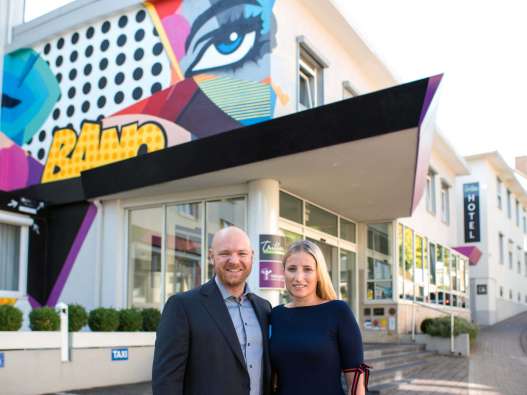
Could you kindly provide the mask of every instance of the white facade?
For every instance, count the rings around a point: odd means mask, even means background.
[[[460,214],[457,218],[460,230],[458,243],[466,245],[475,245],[481,250],[482,255],[478,263],[470,268],[472,307],[473,318],[482,325],[490,325],[527,310],[527,256],[525,212],[527,205],[527,193],[518,180],[519,175],[512,170],[497,152],[469,156],[465,158],[470,168],[471,174],[457,179],[457,207]],[[463,193],[463,184],[479,182],[480,226],[481,241],[476,243],[466,243],[464,238]],[[478,291],[478,285],[486,286],[486,294],[483,286]]]

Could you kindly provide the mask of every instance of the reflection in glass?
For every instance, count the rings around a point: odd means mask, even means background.
[[[207,216],[206,220],[207,238],[206,251],[211,247],[212,240],[214,233],[223,228],[230,226],[236,226],[242,229],[246,229],[246,202],[244,197],[238,197],[212,201],[208,201],[206,204]],[[214,273],[213,267],[208,259],[207,262],[207,278],[211,279]]]
[[[312,228],[329,234],[338,237],[337,230],[337,216],[320,208],[310,204],[306,202],[306,225]]]
[[[167,207],[166,230],[167,234],[166,249],[166,275],[165,279],[166,289],[166,300],[171,295],[175,293],[187,291],[201,285],[201,262],[202,240],[202,203],[185,203]]]
[[[356,255],[354,252],[341,249],[340,252],[340,298],[348,303],[349,307],[353,309],[354,303],[353,295],[353,291],[355,286],[355,267]]]
[[[399,268],[398,269],[398,281],[397,279],[398,287],[398,297],[403,300],[404,296],[404,256],[403,233],[403,226],[400,222],[397,225],[397,232],[396,237],[397,241],[398,259]]]
[[[340,238],[354,243],[356,242],[356,225],[352,222],[346,220],[342,218],[340,218]]]
[[[404,272],[405,282],[405,299],[413,300],[414,292],[414,272],[413,268],[414,264],[414,257],[413,234],[413,230],[409,228],[405,227],[404,232],[404,262],[405,268]]]
[[[282,191],[280,191],[280,199],[279,206],[280,204],[279,212],[280,217],[302,224],[303,222],[303,207],[302,200],[297,198]]]
[[[161,300],[161,260],[163,212],[161,207],[135,210],[129,212],[129,233],[128,253],[130,281],[132,285],[131,296],[131,304],[135,307],[159,307]]]

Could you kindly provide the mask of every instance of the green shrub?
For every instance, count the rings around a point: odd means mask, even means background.
[[[10,305],[0,305],[0,331],[17,331],[21,328],[23,319],[23,312],[14,306]]]
[[[422,333],[427,333],[427,327],[433,324],[433,319],[429,318],[427,318],[423,320],[420,325],[420,329]]]
[[[116,331],[119,327],[119,314],[117,310],[112,308],[105,308],[101,307],[90,311],[88,320],[88,324],[90,329],[95,332],[109,332]]]
[[[140,311],[134,308],[128,309],[123,309],[119,311],[119,326],[118,330],[128,332],[141,331],[143,326],[143,317]]]
[[[432,336],[445,337],[450,337],[451,333],[451,317],[441,317],[432,319],[425,325],[421,324],[421,328],[423,332]],[[468,333],[472,343],[476,338],[479,332],[479,327],[475,324],[469,322],[465,319],[458,317],[454,317],[454,336],[464,333]]]
[[[156,331],[159,324],[161,318],[161,314],[159,310],[154,308],[145,308],[141,312],[143,319],[143,331],[152,332]]]
[[[32,331],[55,331],[59,330],[60,326],[60,317],[58,312],[54,308],[48,307],[40,307],[32,310],[29,315],[30,327]]]
[[[69,332],[78,332],[87,324],[88,320],[88,315],[84,307],[80,305],[76,304],[68,305],[68,320]]]

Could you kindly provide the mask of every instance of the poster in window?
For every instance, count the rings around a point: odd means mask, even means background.
[[[285,238],[282,236],[265,234],[261,234],[259,238],[259,284],[260,288],[271,289],[282,289],[285,287],[285,283],[282,264],[282,259],[285,253]]]

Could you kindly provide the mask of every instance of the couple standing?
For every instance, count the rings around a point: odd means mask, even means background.
[[[323,255],[315,244],[306,240],[297,241],[290,246],[283,259],[286,287],[293,301],[272,309],[270,303],[251,292],[246,282],[252,267],[253,252],[247,234],[239,228],[227,227],[214,234],[209,256],[215,271],[214,278],[199,288],[170,297],[165,306],[157,333],[153,366],[153,395],[269,395],[275,393],[282,395],[344,395],[340,378],[343,371],[348,385],[348,395],[365,394],[369,369],[363,363],[363,352],[360,331],[350,309],[344,302],[337,300]]]

